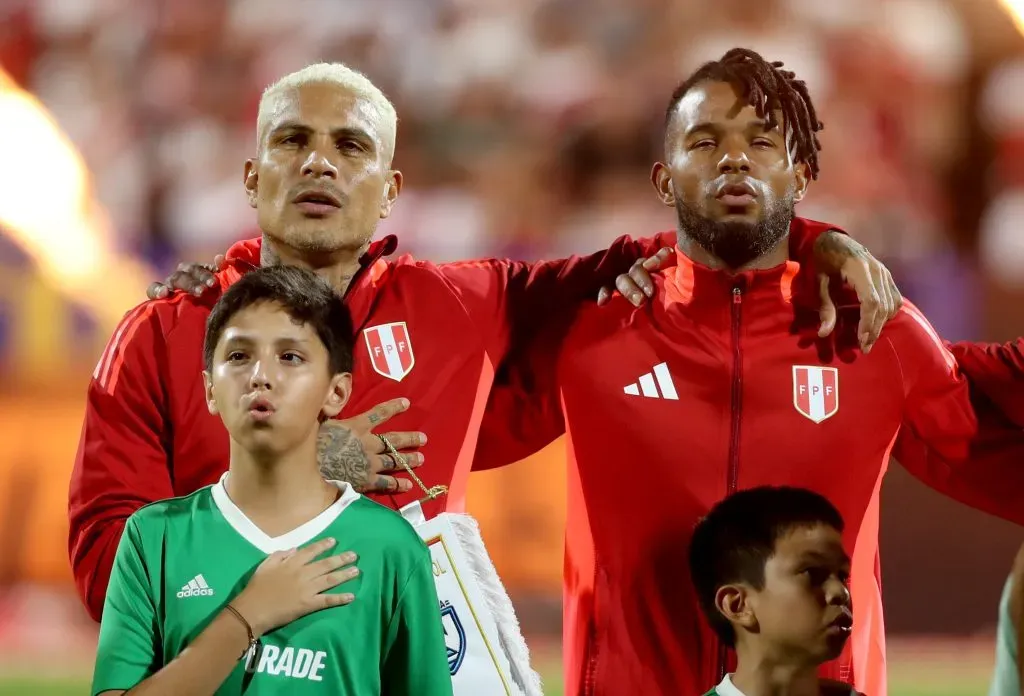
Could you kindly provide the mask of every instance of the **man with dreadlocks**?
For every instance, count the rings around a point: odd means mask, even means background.
[[[639,309],[619,295],[602,307],[587,307],[557,335],[536,342],[537,356],[513,361],[521,367],[505,373],[491,400],[508,397],[521,382],[523,398],[499,406],[517,419],[504,425],[508,439],[523,438],[536,448],[539,431],[554,437],[566,429],[570,456],[564,611],[565,693],[578,696],[703,694],[733,668],[733,654],[704,621],[686,566],[692,528],[718,501],[739,489],[780,484],[810,489],[830,499],[847,523],[842,542],[853,551],[851,589],[856,610],[852,635],[840,657],[824,666],[821,676],[854,684],[859,692],[886,696],[884,637],[878,563],[879,489],[891,455],[925,483],[965,503],[1024,524],[1024,431],[988,405],[973,405],[955,360],[919,311],[907,302],[892,320],[871,352],[858,350],[849,298],[840,299],[841,328],[827,339],[817,336],[817,289],[800,280],[786,242],[795,207],[818,174],[818,119],[803,81],[752,51],[737,49],[701,68],[672,94],[665,123],[664,160],[653,166],[652,181],[662,203],[679,211],[675,260],[652,275],[653,298]],[[708,611],[756,623],[756,612],[739,577]],[[777,655],[763,654],[756,669],[771,676],[774,694],[803,694]],[[835,580],[814,557],[784,570],[814,593]],[[763,573],[763,563],[743,577]],[[482,440],[493,438],[485,423]]]

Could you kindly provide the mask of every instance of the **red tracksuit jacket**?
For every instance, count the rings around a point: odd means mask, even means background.
[[[650,255],[666,244],[658,237],[635,242],[624,236],[607,251],[584,257],[534,264],[494,260],[435,265],[404,256],[394,261],[384,258],[396,249],[394,236],[373,244],[345,297],[357,330],[353,394],[343,416],[356,415],[390,398],[409,397],[411,409],[388,422],[388,430],[421,430],[429,435],[420,476],[428,486],[440,483],[450,485],[448,497],[425,506],[427,514],[462,508],[477,436],[496,366],[502,362],[514,336],[527,335],[548,316],[591,299],[637,258]],[[182,293],[140,305],[125,315],[100,359],[88,389],[86,415],[69,494],[69,548],[75,583],[93,619],[99,619],[113,558],[126,518],[146,503],[194,491],[217,480],[227,466],[229,440],[220,420],[207,412],[202,384],[202,348],[206,318],[222,291],[259,262],[259,239],[237,244],[227,254],[231,265],[219,275],[220,286],[197,299]],[[415,491],[383,501],[397,507],[423,496]]]
[[[619,296],[606,308],[584,308],[567,330],[548,339],[559,353],[554,361],[538,339],[533,360],[518,355],[519,366],[493,394],[488,413],[505,413],[503,444],[497,420],[486,420],[481,434],[479,468],[518,456],[517,440],[529,450],[546,444],[537,434],[557,435],[564,422],[570,456],[563,637],[567,695],[591,696],[703,694],[732,663],[700,614],[687,569],[688,540],[694,524],[717,501],[736,489],[768,484],[805,486],[826,495],[839,509],[847,523],[844,540],[853,557],[854,633],[843,657],[823,669],[823,676],[849,681],[871,696],[886,695],[884,638],[878,555],[879,489],[891,455],[925,483],[965,503],[1019,523],[1024,522],[1024,431],[1005,416],[1020,412],[1022,371],[1013,348],[963,346],[960,350],[991,395],[971,400],[955,360],[920,313],[910,303],[888,324],[874,350],[865,357],[855,346],[856,315],[847,317],[835,339],[816,341],[818,299],[811,286],[794,280],[797,264],[732,277],[698,266],[679,253],[677,266],[657,275],[655,299],[637,310]],[[528,380],[528,393],[515,394],[515,379]],[[508,446],[498,453],[484,451],[487,444]]]

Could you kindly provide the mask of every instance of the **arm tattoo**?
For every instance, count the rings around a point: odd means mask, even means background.
[[[837,272],[849,258],[868,258],[869,254],[864,246],[852,238],[831,230],[822,234],[816,242],[816,257],[821,267],[832,272]]]
[[[366,491],[373,476],[369,459],[364,452],[359,439],[347,428],[336,426],[322,427],[318,437],[318,458],[322,475],[328,479],[348,482],[358,491]]]

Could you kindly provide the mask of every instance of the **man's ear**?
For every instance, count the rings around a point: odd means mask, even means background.
[[[659,198],[664,205],[671,207],[675,207],[675,198],[674,187],[671,178],[671,174],[667,166],[661,162],[655,162],[653,166],[650,178],[651,182],[654,187]]]
[[[323,416],[328,419],[336,417],[340,413],[350,397],[352,385],[352,377],[350,373],[339,373],[332,378],[329,390],[321,410]]]
[[[258,185],[258,178],[257,165],[253,159],[247,159],[245,163],[244,170],[243,182],[249,204],[252,208],[256,208]]]
[[[805,163],[798,162],[794,165],[795,175],[795,185],[794,202],[800,202],[805,196],[811,181],[810,170],[809,166]]]
[[[218,415],[219,412],[216,403],[211,373],[205,370],[202,372],[207,406],[209,412],[213,415]]]
[[[384,192],[381,203],[379,215],[380,219],[386,219],[389,215],[401,191],[403,183],[403,176],[401,172],[397,170],[391,170],[388,175]]]
[[[752,631],[757,630],[757,619],[750,598],[750,588],[742,584],[729,584],[719,588],[715,596],[715,605],[720,614],[734,626],[739,626]]]

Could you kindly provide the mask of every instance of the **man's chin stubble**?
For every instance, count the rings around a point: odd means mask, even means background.
[[[772,251],[787,235],[793,215],[792,208],[782,207],[765,218],[754,222],[721,222],[705,217],[677,200],[677,213],[680,233],[686,236],[729,268],[740,268]]]

